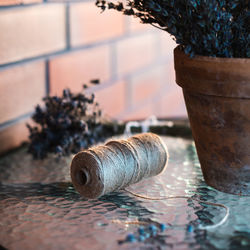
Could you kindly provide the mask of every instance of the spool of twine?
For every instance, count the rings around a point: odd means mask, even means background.
[[[122,189],[143,179],[157,175],[163,171],[167,165],[168,155],[166,147],[160,137],[152,133],[146,133],[133,136],[125,140],[112,140],[101,146],[96,146],[78,153],[72,160],[71,169],[71,176],[72,182],[75,188],[80,194],[86,198],[97,198],[108,193]]]

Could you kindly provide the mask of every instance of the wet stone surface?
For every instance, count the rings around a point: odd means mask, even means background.
[[[9,249],[238,249],[250,249],[250,197],[236,196],[220,192],[206,185],[203,179],[194,146],[193,141],[180,138],[162,137],[168,146],[170,157],[169,164],[165,172],[159,176],[145,180],[128,188],[128,189],[139,194],[157,197],[161,195],[186,195],[196,197],[208,201],[221,203],[230,207],[230,216],[226,223],[214,230],[196,230],[196,224],[209,225],[217,222],[224,216],[225,212],[223,208],[213,207],[194,201],[183,199],[156,201],[144,200],[133,196],[125,191],[121,191],[107,195],[96,200],[86,200],[77,193],[70,182],[69,169],[71,158],[60,160],[51,159],[44,162],[37,162],[32,160],[23,149],[0,158],[0,246]],[[122,223],[126,221],[135,221],[135,219],[145,223],[144,230],[151,235],[143,234],[138,225]],[[140,231],[145,238],[140,236]],[[117,220],[121,223],[113,223]],[[148,230],[148,225],[152,226]]]

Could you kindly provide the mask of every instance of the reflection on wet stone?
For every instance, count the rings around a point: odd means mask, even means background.
[[[44,163],[32,161],[26,154],[24,149],[0,158],[0,247],[11,249],[130,249],[250,249],[250,211],[249,207],[250,197],[241,197],[222,193],[206,185],[203,179],[193,142],[189,140],[178,138],[163,137],[169,149],[170,161],[165,173],[159,176],[145,180],[130,187],[133,192],[150,196],[171,195],[188,195],[209,201],[221,203],[230,207],[231,211],[228,221],[222,226],[210,231],[198,230],[188,232],[187,225],[207,225],[218,222],[223,216],[225,211],[221,208],[213,207],[193,201],[182,199],[163,201],[155,201],[143,200],[132,196],[124,191],[115,192],[95,200],[86,200],[77,193],[70,182],[69,173],[69,164],[71,159],[65,159],[59,163],[54,160],[49,160]],[[128,221],[136,220],[170,225],[164,232],[141,242],[118,244],[124,238],[129,232],[136,233],[139,225],[125,225],[112,223],[113,220]]]

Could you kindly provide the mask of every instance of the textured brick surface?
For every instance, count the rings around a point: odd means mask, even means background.
[[[153,35],[149,34],[145,34],[138,36],[124,39],[117,44],[117,60],[118,74],[125,74],[132,71],[136,70],[141,67],[147,65],[154,60],[155,56],[155,40]]]
[[[131,87],[132,87],[131,91],[132,99],[131,97],[132,103],[134,105],[143,101],[146,101],[153,97],[157,94],[159,94],[162,84],[164,75],[165,75],[162,67],[158,67],[156,68],[148,71],[137,76],[132,78],[132,82]]]
[[[146,119],[151,116],[154,115],[153,103],[151,102],[149,103],[144,105],[133,109],[134,110],[129,111],[125,113],[120,116],[122,120],[127,120],[125,121],[132,120],[137,120]]]
[[[180,87],[176,86],[176,90],[171,92],[165,91],[166,94],[161,97],[157,102],[155,102],[154,112],[157,117],[164,118],[168,118],[168,117],[172,118],[187,117],[187,113],[186,110],[183,96],[182,91]]]
[[[103,86],[105,88],[99,91],[95,92],[96,97],[96,101],[100,104],[101,109],[104,111],[103,113],[110,117],[114,118],[118,116],[125,108],[126,101],[125,94],[126,83],[122,81],[119,81],[107,87]]]
[[[62,56],[59,56],[51,60],[49,64],[50,86],[50,94],[54,95],[57,94],[61,94],[64,88],[69,87],[74,91],[80,91],[82,88],[82,84],[87,82],[92,79],[99,79],[102,81],[109,79],[111,69],[110,68],[110,51],[108,46],[102,46],[86,50],[69,53]]]
[[[42,55],[62,49],[65,47],[65,10],[63,5],[55,4],[49,5],[37,5],[24,8],[20,8],[1,10],[0,17],[0,28],[1,32],[0,47],[0,64],[3,64],[12,62],[26,58]]]
[[[66,3],[74,3],[84,1],[92,1],[90,0],[43,0],[46,2],[58,2],[63,3],[61,2]]]
[[[71,42],[71,46],[78,46],[84,44],[91,43],[112,38],[121,36],[124,32],[125,25],[124,21],[124,17],[122,14],[115,11],[106,11],[101,13],[100,9],[95,6],[94,2],[90,1],[92,2],[72,4],[70,8],[70,20]]]
[[[19,146],[23,141],[27,141],[28,137],[28,130],[26,126],[26,122],[28,121],[22,121],[20,122],[15,124],[4,129],[0,130],[0,142],[1,140],[0,147],[0,155],[3,153],[8,151],[9,150]]]
[[[141,22],[139,18],[135,18],[130,16],[126,16],[126,20],[128,28],[128,31],[131,32],[141,32],[151,30],[153,29],[154,30],[156,29],[154,28],[149,24],[145,24],[141,23]]]
[[[5,65],[0,71],[0,141],[5,143],[0,144],[0,152],[18,146],[22,140],[27,138],[28,131],[22,121],[3,129],[3,123],[13,120],[34,110],[34,106],[40,102],[46,91],[46,79],[48,79],[50,94],[55,95],[61,95],[63,89],[69,87],[74,92],[81,92],[83,83],[87,83],[92,79],[100,79],[102,85],[89,89],[95,91],[96,99],[100,104],[105,114],[113,118],[128,120],[129,119],[144,119],[152,115],[164,118],[186,116],[186,112],[181,91],[175,83],[175,74],[173,66],[173,50],[176,44],[166,32],[162,32],[149,25],[141,24],[139,19],[125,16],[113,10],[102,13],[95,5],[95,1],[55,0],[0,0],[0,6],[7,6],[33,4],[14,8],[1,8],[0,13],[0,66]],[[39,58],[45,54],[49,62],[47,76],[44,62]],[[120,80],[113,83],[115,77]],[[66,4],[70,8],[66,12]],[[9,63],[15,63],[15,65],[7,65]],[[26,64],[21,60],[27,60]],[[42,3],[36,5],[31,3]]]
[[[168,63],[162,65],[163,75],[162,79],[163,81],[164,88],[166,88],[169,92],[173,91],[177,91],[176,90],[178,86],[175,81],[175,76],[174,63],[171,59]]]
[[[6,121],[14,119],[19,116],[27,113],[33,111],[35,105],[40,102],[45,95],[45,70],[44,63],[40,62],[28,64],[21,66],[12,67],[6,70],[0,72],[0,123],[6,122]]]
[[[160,92],[156,101],[153,106],[154,106],[154,112],[157,117],[167,118],[168,117],[186,117],[187,115],[181,88],[175,83],[175,75],[174,64],[172,60],[169,61],[169,62],[161,66],[162,72],[162,77],[163,83],[161,92]]]
[[[168,58],[169,58],[170,61],[173,61],[174,57],[173,56],[173,51],[174,49],[177,45],[171,36],[166,32],[160,32],[160,39],[161,49],[162,55]]]
[[[27,4],[40,3],[44,0],[0,0],[0,6],[11,6],[16,5]]]
[[[43,1],[44,0],[0,0],[0,6],[6,6],[17,5],[24,4],[39,3]]]

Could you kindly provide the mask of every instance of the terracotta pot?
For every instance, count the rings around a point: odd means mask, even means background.
[[[250,59],[230,58],[216,58],[200,56],[191,59],[186,55],[177,47],[174,51],[176,78],[177,84],[183,88],[183,92],[193,135],[204,178],[207,184],[221,191],[234,194],[246,195],[250,195]]]

